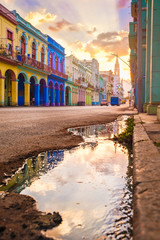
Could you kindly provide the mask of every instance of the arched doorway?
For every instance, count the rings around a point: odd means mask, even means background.
[[[60,87],[60,105],[63,106],[64,104],[64,91],[63,84],[61,84]]]
[[[65,100],[66,106],[70,105],[69,96],[70,92],[70,88],[71,87],[67,86],[65,92]]]
[[[49,106],[53,106],[54,100],[54,98],[53,94],[54,94],[53,90],[54,86],[53,88],[53,82],[51,81],[49,81]]]
[[[7,106],[11,106],[12,104],[12,81],[15,81],[16,79],[14,72],[11,70],[7,70],[5,74],[5,82],[4,97],[4,105]]]
[[[44,106],[45,104],[46,89],[46,83],[44,79],[41,79],[40,82],[40,105]]]
[[[60,99],[59,92],[59,87],[57,81],[55,84],[55,105],[57,106],[61,105],[60,104],[59,97]]]
[[[25,78],[23,73],[20,73],[18,76],[18,81],[19,79],[18,84],[18,105],[20,106],[24,106],[24,99],[25,101],[24,96],[24,88]]]
[[[30,80],[30,104],[31,106],[35,105],[35,80],[33,76],[32,76]]]

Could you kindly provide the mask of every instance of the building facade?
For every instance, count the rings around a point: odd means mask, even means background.
[[[64,48],[53,39],[49,36],[47,36],[48,46],[48,54],[47,52],[48,60],[48,65],[50,69],[51,74],[49,75],[48,76],[47,84],[48,88],[47,89],[47,93],[48,97],[47,98],[48,100],[47,105],[54,106],[64,106],[66,101],[68,105],[68,98],[65,98],[65,82],[67,81],[68,77],[65,73],[65,52]]]
[[[65,83],[69,77],[65,73],[65,49],[50,37],[44,34],[20,16],[15,10],[11,12],[2,5],[0,3],[0,106],[31,106],[29,105],[42,106],[65,106]]]
[[[17,66],[22,64],[18,61],[16,53],[17,39],[17,27],[18,23],[16,20],[16,16],[13,14],[7,9],[2,5],[0,3],[0,106],[16,106],[18,101],[18,95],[17,97],[18,87],[18,82],[17,78],[18,72]]]

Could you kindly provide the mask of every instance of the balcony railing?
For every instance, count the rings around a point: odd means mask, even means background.
[[[4,59],[9,60],[18,61],[17,57],[17,53],[12,51],[13,50],[9,50],[8,48],[1,45],[0,46],[0,56]]]
[[[50,73],[50,69],[48,65],[45,64],[34,59],[29,57],[30,56],[22,55],[17,55],[18,60],[21,62],[22,62],[22,64],[30,65],[31,66],[38,69],[39,70],[40,70]]]
[[[133,18],[137,18],[137,14],[138,16],[137,11],[137,7],[138,9],[137,4],[137,0],[132,0],[131,5],[131,14]]]
[[[54,69],[50,67],[50,70],[52,74],[56,75],[65,79],[68,79],[68,75],[65,74]]]
[[[137,34],[136,30],[137,26],[137,22],[130,22],[129,25],[130,29],[129,36],[129,47],[132,49],[136,49],[137,45]]]

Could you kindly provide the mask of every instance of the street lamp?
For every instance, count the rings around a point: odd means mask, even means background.
[[[115,56],[125,63],[128,67],[129,66],[130,69],[130,65],[122,59],[116,54],[111,53],[111,55]]]

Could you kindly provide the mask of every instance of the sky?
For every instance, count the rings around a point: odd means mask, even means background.
[[[114,70],[115,58],[112,54],[116,54],[129,64],[129,51],[128,40],[129,22],[131,19],[130,0],[79,0],[81,1],[73,0],[44,0],[46,1],[38,0],[0,0],[1,5],[2,4],[10,10],[16,10],[20,15],[45,34],[49,35],[65,48],[66,55],[74,54],[79,60],[96,58],[98,61],[102,71]],[[120,66],[121,78],[130,79],[129,67],[120,60],[119,59]]]

